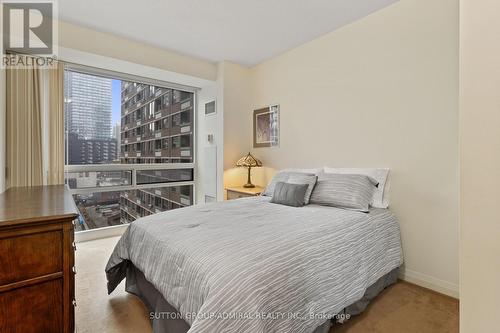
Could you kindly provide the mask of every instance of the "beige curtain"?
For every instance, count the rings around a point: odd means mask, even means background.
[[[36,66],[11,68],[7,68],[7,113],[6,126],[7,130],[6,151],[6,162],[7,166],[6,181],[7,187],[49,185],[64,184],[64,70],[63,63],[57,63],[54,67],[43,69]]]
[[[41,84],[41,70],[35,66],[30,68],[8,68],[6,73],[7,87],[6,142],[6,186],[9,187],[43,185],[42,136]]]
[[[48,157],[47,184],[50,185],[64,184],[64,149],[65,145],[64,128],[64,65],[58,62],[55,67],[48,70],[48,148],[49,146]]]

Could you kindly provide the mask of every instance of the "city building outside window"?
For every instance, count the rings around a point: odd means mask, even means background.
[[[66,68],[64,90],[65,88],[66,170],[66,182],[71,189],[80,214],[77,231],[89,230],[131,223],[137,218],[164,211],[193,205],[194,196],[194,92],[176,89],[163,85],[109,77]]]

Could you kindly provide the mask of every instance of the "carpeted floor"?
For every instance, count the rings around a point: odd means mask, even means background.
[[[138,298],[125,292],[123,282],[112,295],[107,296],[104,268],[111,252],[118,239],[117,237],[86,242],[77,244],[76,259],[77,270],[76,281],[76,297],[77,301],[76,316],[77,333],[112,332],[151,332],[147,310]],[[458,332],[458,301],[454,299],[405,282],[399,282],[387,289],[373,301],[364,313],[351,319],[343,325],[335,325],[330,332],[347,332],[351,333],[366,332],[382,333],[401,332],[411,333]]]

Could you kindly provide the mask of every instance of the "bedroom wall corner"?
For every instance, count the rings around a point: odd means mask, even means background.
[[[458,223],[459,201],[458,129],[458,0],[401,0],[377,12],[256,66],[251,69],[252,103],[245,116],[249,118],[252,109],[275,103],[280,103],[280,146],[275,148],[260,148],[251,150],[268,167],[276,169],[291,167],[303,168],[328,166],[345,167],[386,167],[391,169],[391,208],[398,217],[401,225],[406,270],[402,276],[416,283],[458,298]],[[265,181],[264,170],[256,170],[254,179]],[[246,133],[252,134],[252,120],[248,119]]]
[[[218,64],[218,79],[221,87],[222,95],[224,118],[224,162],[223,166],[224,172],[224,188],[234,186],[240,186],[246,182],[246,171],[240,168],[235,168],[234,166],[237,160],[244,154],[250,151],[252,142],[251,134],[248,130],[248,124],[252,119],[250,111],[251,107],[250,94],[250,69],[227,61]]]
[[[488,0],[460,0],[460,164],[461,168],[460,187],[460,332],[466,333],[479,332],[500,332],[500,322],[497,317],[500,312],[500,219],[498,215],[498,209],[500,194],[500,117],[500,45],[498,41],[500,2]]]

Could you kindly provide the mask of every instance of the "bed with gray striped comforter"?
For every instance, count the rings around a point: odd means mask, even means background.
[[[270,203],[268,197],[256,197],[190,207],[152,215],[133,222],[118,242],[107,264],[108,291],[112,292],[125,276],[125,267],[130,260],[192,327],[188,332],[244,332],[253,333],[276,332],[312,332],[326,321],[325,315],[333,315],[362,297],[367,287],[384,275],[403,263],[399,227],[394,215],[386,209],[374,209],[369,214],[324,206],[313,205],[297,208]]]

